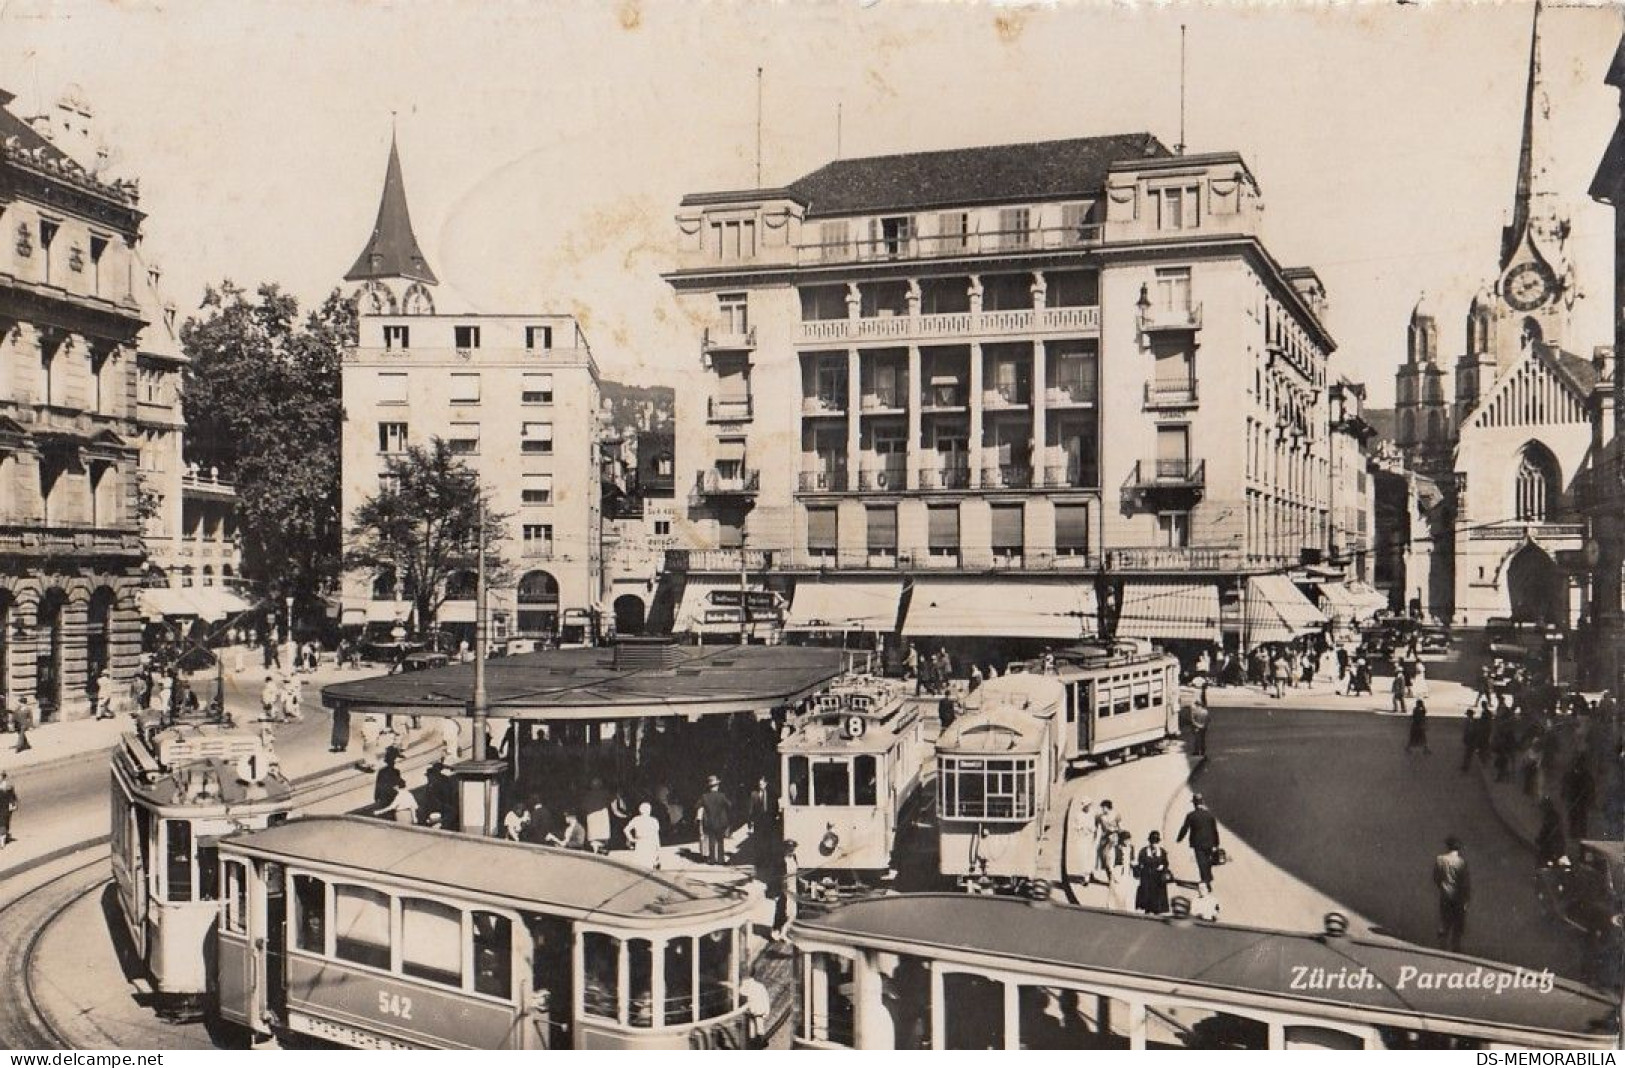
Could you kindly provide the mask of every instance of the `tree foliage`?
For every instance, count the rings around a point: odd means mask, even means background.
[[[436,437],[426,446],[414,445],[387,460],[379,491],[356,507],[352,520],[344,566],[378,575],[392,571],[411,594],[419,626],[433,626],[448,595],[448,581],[455,573],[475,567],[476,534],[483,514],[488,584],[507,585],[512,580],[499,549],[508,515],[496,511],[477,474],[460,460],[447,443]]]
[[[344,350],[356,340],[355,308],[336,291],[302,320],[296,299],[273,284],[262,284],[252,293],[227,281],[206,291],[199,315],[187,320],[180,337],[189,358],[184,393],[188,459],[236,481],[244,576],[257,581],[274,597],[294,596],[302,614],[313,614],[337,582],[341,533],[339,444],[342,424],[341,369]]]

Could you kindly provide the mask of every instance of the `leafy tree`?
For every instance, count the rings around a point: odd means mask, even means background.
[[[341,531],[339,447],[343,415],[340,384],[343,352],[357,338],[355,308],[336,291],[301,321],[296,299],[273,284],[262,284],[253,294],[227,281],[206,291],[199,316],[188,319],[180,335],[189,358],[184,393],[188,458],[205,468],[214,467],[236,482],[244,577],[260,582],[276,598],[293,596],[302,616],[320,613],[321,599],[337,585]]]
[[[412,595],[418,625],[433,627],[449,592],[447,579],[476,565],[476,536],[483,514],[488,584],[507,585],[512,580],[499,549],[508,515],[496,511],[477,474],[456,457],[448,443],[436,437],[426,446],[409,446],[403,454],[389,457],[379,491],[355,508],[344,561],[347,568],[368,571],[375,577],[391,570]]]

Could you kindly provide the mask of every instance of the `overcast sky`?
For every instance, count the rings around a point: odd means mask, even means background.
[[[74,82],[84,89],[125,174],[141,177],[149,256],[163,263],[167,293],[187,315],[210,280],[278,281],[305,300],[320,299],[351,264],[371,231],[394,110],[416,229],[436,272],[477,311],[575,311],[608,374],[667,381],[698,368],[698,333],[683,328],[660,272],[674,266],[672,216],[683,193],[754,183],[756,67],[765,67],[764,184],[786,183],[835,156],[839,103],[844,156],[1149,130],[1171,145],[1178,139],[1179,25],[1188,25],[1187,140],[1192,151],[1237,149],[1249,160],[1267,199],[1266,241],[1281,263],[1314,265],[1329,287],[1337,370],[1368,381],[1375,403],[1388,403],[1410,309],[1424,288],[1438,312],[1446,354],[1461,349],[1466,301],[1492,275],[1514,185],[1531,9],[1528,5],[1391,4],[1133,7],[1095,3],[1036,8],[894,3],[539,3],[516,0],[209,0],[0,0],[0,80],[24,115]],[[1545,71],[1556,123],[1555,175],[1570,197],[1581,299],[1566,347],[1587,355],[1610,337],[1610,215],[1584,195],[1618,113],[1618,94],[1601,81],[1620,36],[1620,12],[1604,7],[1547,7],[1543,20]]]

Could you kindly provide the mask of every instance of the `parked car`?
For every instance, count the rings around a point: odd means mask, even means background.
[[[1451,635],[1448,627],[1441,624],[1422,624],[1418,634],[1418,652],[1422,655],[1446,655],[1451,649]]]

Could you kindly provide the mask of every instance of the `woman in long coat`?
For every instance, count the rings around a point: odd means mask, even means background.
[[[1160,844],[1161,836],[1159,831],[1151,831],[1148,837],[1148,843],[1140,852],[1138,858],[1138,889],[1136,899],[1136,908],[1149,914],[1159,915],[1170,911],[1167,886],[1172,877],[1167,852]]]

